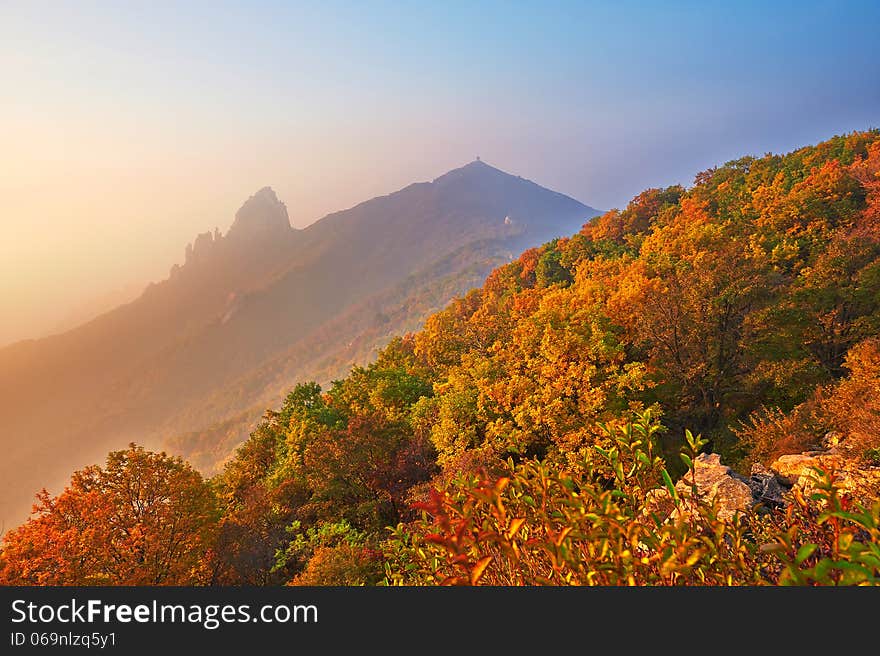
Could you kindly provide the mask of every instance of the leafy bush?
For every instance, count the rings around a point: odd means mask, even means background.
[[[776,408],[763,408],[752,413],[742,427],[735,431],[746,454],[745,464],[750,465],[755,462],[768,463],[782,455],[797,453],[818,447],[823,431],[813,415],[815,409],[814,404],[809,402],[798,406],[790,413],[786,413]]]
[[[274,569],[283,570],[289,568],[291,559],[306,563],[301,572],[290,581],[290,585],[343,585],[347,586],[375,584],[382,578],[381,552],[368,546],[368,537],[366,533],[356,530],[346,520],[333,523],[325,522],[301,532],[301,523],[297,521],[288,528],[288,532],[294,536],[286,548],[276,552],[276,564]]]
[[[783,564],[779,576],[770,582],[785,585],[880,585],[880,500],[868,508],[841,497],[834,483],[834,472],[817,469],[815,491],[808,500],[797,493],[784,518],[776,518],[765,535],[767,540],[761,547],[762,552],[774,555]]]
[[[869,510],[839,497],[830,473],[822,473],[813,500],[797,498],[786,514],[762,515],[750,512],[722,522],[714,505],[700,499],[691,491],[676,489],[656,451],[657,424],[645,414],[614,434],[614,446],[596,453],[601,456],[574,473],[534,460],[509,465],[503,477],[471,476],[460,479],[447,490],[436,490],[422,507],[424,517],[411,525],[399,525],[386,543],[385,585],[705,585],[806,584],[863,584],[880,582],[880,501]],[[692,470],[694,457],[705,441],[688,434],[682,458]],[[673,506],[672,516],[657,511],[664,496]],[[665,492],[650,485],[659,479]]]

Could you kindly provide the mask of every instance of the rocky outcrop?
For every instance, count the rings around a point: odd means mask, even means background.
[[[776,508],[783,507],[788,504],[785,495],[787,490],[780,482],[772,471],[760,463],[755,463],[751,469],[750,477],[747,482],[752,493],[753,500],[765,507],[770,508]]]
[[[783,455],[771,464],[771,469],[778,478],[788,486],[803,485],[804,481],[813,478],[816,474],[813,468],[818,467],[826,470],[830,468],[839,469],[843,460],[836,454],[817,452],[808,452],[800,454]]]
[[[682,497],[686,497],[694,491],[694,481],[697,497],[707,501],[715,500],[719,518],[726,520],[732,519],[736,514],[745,512],[756,503],[748,480],[732,471],[729,467],[722,464],[719,455],[714,453],[703,453],[694,460],[694,470],[680,479],[676,485],[676,489]]]
[[[678,481],[675,488],[680,501],[677,508],[666,489],[656,489],[649,492],[646,498],[644,515],[674,520],[682,516],[692,516],[696,511],[694,496],[702,502],[715,502],[719,518],[726,521],[753,508],[756,504],[765,503],[765,497],[777,504],[777,490],[773,486],[778,485],[771,473],[768,480],[763,471],[758,471],[748,480],[721,463],[720,456],[714,453],[704,453],[694,458],[694,471],[687,474]],[[781,503],[781,492],[778,497]]]
[[[768,510],[786,507],[793,489],[809,497],[815,489],[818,473],[816,469],[833,472],[834,480],[841,493],[863,503],[871,503],[880,498],[880,467],[867,466],[855,459],[848,456],[836,440],[828,439],[827,444],[834,444],[828,450],[781,456],[768,467],[758,463],[752,466],[749,478],[740,475],[721,463],[720,456],[714,453],[700,454],[694,461],[694,471],[681,478],[674,487],[681,500],[677,508],[666,489],[656,489],[649,492],[646,499],[644,515],[672,520],[695,513],[694,495],[702,502],[715,502],[719,519],[728,521],[736,515],[753,509]]]
[[[233,278],[253,279],[262,282],[262,272],[270,272],[285,266],[295,254],[290,248],[301,232],[291,227],[286,207],[270,187],[264,187],[251,196],[236,213],[234,221],[225,237],[216,226],[213,232],[200,233],[185,249],[185,264],[172,267],[170,276],[177,279],[184,273],[191,273],[195,270],[216,281],[229,275]]]
[[[195,241],[187,245],[185,253],[185,264],[189,264],[196,261],[203,260],[210,256],[215,246],[220,243],[221,238],[216,230],[215,233],[207,232],[198,234]]]
[[[258,191],[245,202],[235,215],[235,220],[229,231],[227,236],[233,240],[262,240],[268,238],[287,235],[291,230],[288,213],[285,204],[278,199],[274,191],[269,187],[264,187]]]
[[[771,464],[770,468],[777,478],[792,488],[801,491],[805,496],[809,496],[815,490],[819,469],[833,474],[834,483],[842,493],[862,502],[872,502],[880,498],[880,467],[865,466],[856,459],[847,457],[836,444],[831,448],[825,451],[806,452],[801,454],[783,455]]]

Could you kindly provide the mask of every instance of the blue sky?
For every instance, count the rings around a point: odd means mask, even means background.
[[[880,125],[880,2],[532,2],[250,2],[244,3],[0,2],[0,135],[0,228],[14,225],[21,237],[0,253],[0,316],[11,307],[28,320],[9,334],[31,329],[51,299],[107,292],[107,283],[160,279],[198,231],[228,227],[237,206],[256,189],[269,183],[287,204],[294,224],[305,225],[326,213],[443,173],[480,155],[486,161],[603,209],[622,205],[645,187],[690,182],[698,171],[742,155],[784,151],[840,133]]]

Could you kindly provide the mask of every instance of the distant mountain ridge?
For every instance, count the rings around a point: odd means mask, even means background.
[[[479,284],[492,269],[528,247],[574,231],[599,212],[568,197],[476,161],[425,183],[419,183],[330,215],[299,231],[290,226],[287,210],[271,188],[260,189],[243,204],[225,235],[218,230],[201,234],[186,248],[184,264],[174,266],[167,280],[149,286],[139,298],[65,334],[0,348],[0,441],[7,455],[0,464],[0,521],[18,522],[40,485],[56,486],[70,469],[89,462],[131,440],[155,445],[181,434],[195,434],[213,424],[248,416],[251,408],[274,403],[296,380],[342,376],[353,363],[365,361],[392,335],[411,328],[450,299]],[[176,439],[167,443],[189,457],[199,441]],[[215,462],[226,446],[216,446],[202,466]],[[235,428],[246,433],[247,419]]]

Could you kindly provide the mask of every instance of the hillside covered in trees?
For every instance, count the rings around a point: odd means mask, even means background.
[[[352,365],[366,363],[394,336],[418,328],[429,315],[482,282],[496,266],[512,261],[522,250],[575,230],[599,212],[571,198],[477,160],[427,182],[420,182],[327,216],[300,230],[291,227],[287,208],[270,187],[260,189],[241,206],[227,232],[203,232],[186,248],[185,262],[172,268],[168,279],[150,285],[140,297],[66,333],[0,348],[0,449],[0,525],[17,524],[26,517],[33,494],[43,486],[61,490],[70,469],[88,464],[134,440],[151,448],[165,448],[188,459],[202,471],[213,474],[246,438],[263,411],[301,380],[329,381],[345,375]]]
[[[268,411],[220,475],[205,481],[183,461],[135,447],[111,455],[105,467],[80,471],[59,498],[42,497],[31,520],[6,535],[0,562],[0,582],[31,584],[414,584],[459,583],[524,584],[703,584],[876,583],[880,580],[880,495],[876,489],[841,490],[833,467],[817,472],[810,488],[793,488],[777,508],[766,504],[729,516],[719,511],[717,501],[697,495],[699,453],[711,452],[746,475],[753,464],[769,465],[780,456],[818,449],[824,438],[846,446],[846,465],[873,473],[880,461],[880,131],[842,136],[780,156],[746,157],[699,174],[691,188],[647,189],[627,206],[589,221],[578,234],[529,250],[491,274],[485,284],[429,318],[421,331],[394,339],[373,363],[322,389],[315,383],[296,385],[278,409]]]

